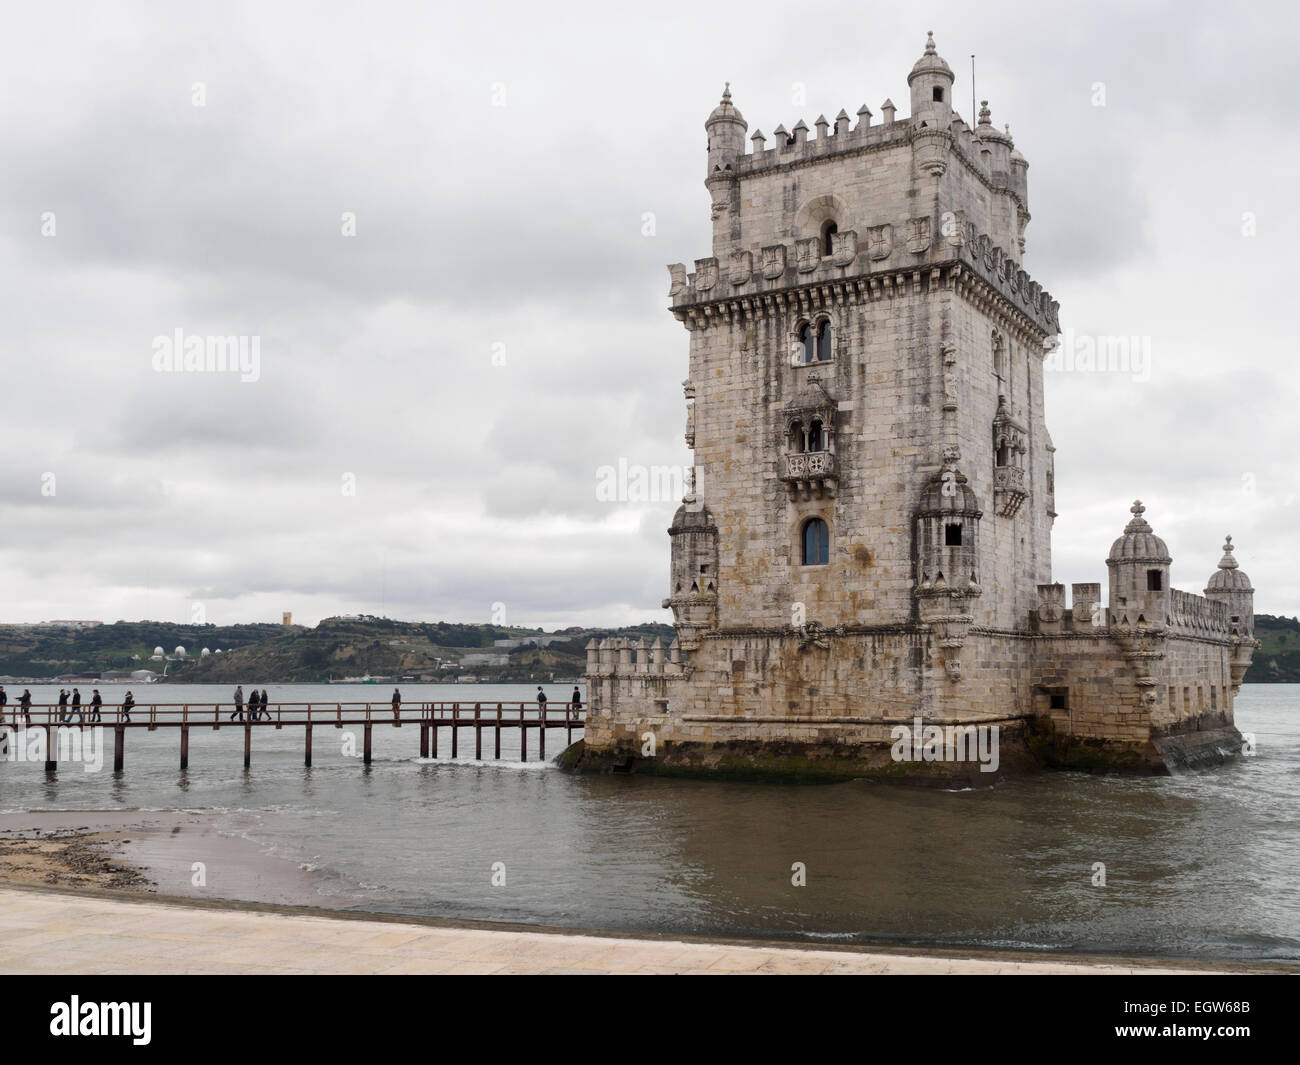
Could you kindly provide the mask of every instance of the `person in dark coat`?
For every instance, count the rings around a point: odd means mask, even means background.
[[[235,709],[230,716],[231,720],[239,719],[242,720],[244,712],[244,699],[242,685],[237,685],[233,696],[233,700]]]
[[[539,716],[544,718],[546,709],[547,697],[540,684],[537,689],[536,701],[539,708]]]
[[[101,718],[102,697],[98,689],[94,689],[91,703],[91,722],[99,722]]]
[[[261,712],[263,716],[270,720],[268,705],[269,700],[267,691],[264,688],[261,692],[260,702]]]
[[[575,684],[571,700],[572,709],[576,710],[580,709],[582,704],[582,700],[579,687]]]
[[[69,696],[65,689],[60,689],[58,700],[58,720],[62,722],[66,721],[68,717],[67,709]]]
[[[6,709],[8,701],[8,694],[2,685],[0,685],[0,725],[5,722]]]
[[[249,695],[247,701],[247,705],[248,721],[256,721],[260,715],[260,695],[255,687]]]
[[[136,704],[132,692],[128,691],[125,695],[121,705],[122,715],[126,721],[130,721],[130,713]]]
[[[79,723],[84,723],[84,715],[81,704],[82,701],[79,689],[74,687],[70,704],[70,709],[67,720],[71,722],[73,715],[77,717]]]
[[[395,720],[400,720],[400,714],[401,698],[400,691],[395,687],[393,693],[391,702]]]
[[[27,725],[31,726],[31,719],[30,710],[32,703],[32,697],[29,690],[25,689],[20,699],[19,706],[23,713]]]

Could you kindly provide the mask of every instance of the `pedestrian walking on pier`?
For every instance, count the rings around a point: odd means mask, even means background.
[[[582,704],[582,700],[579,687],[575,684],[571,700],[572,709],[576,710],[580,709]]]
[[[130,713],[136,704],[132,692],[128,691],[125,695],[121,705],[122,715],[126,721],[130,722]]]
[[[247,712],[249,721],[253,721],[258,720],[260,713],[260,697],[256,688],[253,688],[247,700]]]
[[[82,701],[79,689],[74,687],[67,719],[70,723],[74,714],[77,718],[79,723],[84,723],[84,715],[81,704]]]
[[[94,689],[91,703],[91,722],[97,722],[101,721],[101,716],[102,698],[98,689]]]
[[[19,706],[23,713],[25,720],[27,726],[31,727],[31,719],[30,710],[32,703],[32,697],[29,690],[25,689],[20,699]]]
[[[234,692],[233,699],[235,709],[230,716],[230,720],[243,719],[244,709],[244,699],[242,685],[238,685]]]
[[[395,720],[400,720],[400,714],[401,698],[400,691],[395,687],[393,693],[391,702]]]
[[[8,695],[3,686],[0,684],[0,724],[4,723],[6,719],[6,708],[8,701]]]
[[[260,701],[261,713],[270,721],[270,716],[268,706],[268,693],[264,688],[261,692]]]
[[[58,704],[59,709],[58,718],[60,722],[64,722],[68,718],[67,710],[69,695],[64,689],[60,689]]]
[[[547,701],[547,697],[540,684],[537,689],[536,701],[539,708],[539,716],[544,719],[545,715]]]

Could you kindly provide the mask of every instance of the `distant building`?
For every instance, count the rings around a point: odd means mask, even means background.
[[[286,611],[282,613],[282,625],[289,628],[292,624],[292,611]]]

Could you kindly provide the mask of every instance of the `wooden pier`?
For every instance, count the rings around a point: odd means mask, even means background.
[[[462,731],[473,729],[474,759],[483,760],[483,731],[491,730],[492,758],[501,759],[501,731],[518,730],[521,761],[528,761],[529,731],[536,731],[537,758],[546,759],[548,730],[564,729],[565,747],[573,742],[574,733],[584,728],[586,704],[565,703],[543,707],[535,702],[405,702],[396,713],[389,703],[277,703],[260,712],[258,720],[249,720],[246,706],[237,713],[235,704],[136,704],[127,715],[119,705],[101,707],[100,720],[94,720],[88,703],[79,707],[85,721],[63,720],[69,708],[50,704],[32,705],[26,717],[22,708],[10,702],[0,726],[45,730],[47,772],[57,772],[58,729],[112,728],[114,739],[113,770],[123,771],[127,730],[179,729],[179,763],[182,770],[188,769],[190,729],[239,730],[243,737],[243,766],[251,768],[254,733],[260,729],[302,728],[304,735],[304,766],[312,766],[313,730],[321,726],[340,730],[352,725],[362,727],[362,764],[372,764],[373,726],[415,726],[419,732],[419,757],[438,759],[441,736],[445,730],[450,759],[458,758]]]

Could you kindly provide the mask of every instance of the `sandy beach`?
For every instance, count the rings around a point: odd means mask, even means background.
[[[311,871],[293,862],[270,855],[241,832],[256,822],[256,815],[215,815],[198,811],[84,810],[80,811],[45,811],[0,815],[0,884],[96,887],[213,899],[247,900],[286,905],[340,906],[344,903],[317,893]]]
[[[1295,971],[1295,967],[975,951],[839,946],[813,948],[782,942],[703,937],[645,936],[339,912],[340,903],[316,892],[311,870],[270,854],[240,833],[239,820],[194,811],[102,810],[0,814],[0,973],[844,973],[1079,973]]]

